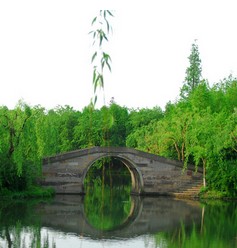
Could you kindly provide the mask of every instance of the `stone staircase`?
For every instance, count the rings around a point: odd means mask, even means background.
[[[177,197],[178,198],[197,198],[199,197],[199,193],[202,186],[203,186],[203,182],[201,178],[199,178],[194,181],[190,181],[186,183],[182,186],[179,189],[179,190],[173,192],[173,196]]]

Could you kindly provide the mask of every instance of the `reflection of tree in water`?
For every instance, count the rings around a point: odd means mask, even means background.
[[[155,239],[157,247],[167,247],[174,248],[178,247],[187,248],[191,247],[198,248],[216,248],[237,247],[237,219],[236,202],[222,202],[214,201],[209,203],[203,207],[203,211],[205,208],[205,215],[199,225],[185,226],[185,224],[181,223],[179,228],[174,229],[173,232],[161,232],[155,235]]]
[[[0,244],[3,243],[6,245],[3,247],[14,248],[26,248],[30,247],[49,248],[49,247],[56,248],[56,245],[53,239],[51,243],[47,234],[43,235],[42,230],[40,219],[35,215],[33,210],[37,202],[31,202],[29,203],[26,201],[19,202],[11,201],[7,203],[3,201],[0,205]]]
[[[123,163],[117,159],[113,158],[105,158],[95,162],[88,172],[85,180],[85,184],[86,194],[84,204],[85,213],[90,224],[97,229],[102,230],[112,230],[117,228],[124,223],[130,214],[131,204],[130,189],[131,191],[131,178],[130,173]]]

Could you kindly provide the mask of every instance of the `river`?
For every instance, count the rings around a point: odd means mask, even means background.
[[[236,202],[213,201],[204,202],[181,199],[175,199],[164,197],[147,197],[131,196],[127,190],[120,187],[116,187],[112,189],[109,187],[104,187],[97,190],[93,189],[93,193],[89,190],[85,196],[75,195],[58,195],[49,200],[0,201],[0,248],[11,247],[21,248],[36,247],[68,248],[81,247],[90,248],[107,247],[164,248],[174,247],[211,248],[228,248],[237,247],[237,206]]]

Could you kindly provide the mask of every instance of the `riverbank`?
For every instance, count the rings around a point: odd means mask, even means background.
[[[227,192],[223,192],[212,190],[208,190],[206,191],[201,191],[199,194],[199,199],[202,200],[237,200],[237,197],[236,196],[232,196],[226,193]]]
[[[29,190],[21,191],[11,191],[7,189],[4,189],[0,191],[0,196],[1,198],[20,199],[39,198],[46,198],[53,197],[55,194],[54,190],[51,188],[44,188],[37,186],[33,186],[28,189]]]
[[[4,189],[0,191],[0,197],[1,199],[5,198],[10,199],[24,199],[45,198],[50,198],[54,196],[55,196],[55,192],[53,188],[43,188],[39,186],[33,186],[27,190],[23,191],[11,191],[7,189]],[[190,197],[190,195],[183,195],[182,197],[178,196],[172,197],[174,196],[170,196],[168,197],[174,198],[178,198],[183,199],[181,198],[200,200],[237,200],[237,197],[234,197],[229,195],[224,192],[215,191],[211,190],[213,191],[202,191],[197,195],[194,197]]]

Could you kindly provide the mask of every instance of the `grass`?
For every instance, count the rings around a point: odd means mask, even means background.
[[[0,193],[1,198],[19,199],[40,198],[47,198],[52,197],[55,193],[53,189],[51,188],[44,188],[37,186],[31,186],[28,190],[22,191],[12,191],[5,189],[1,190]]]
[[[214,190],[208,190],[206,191],[201,191],[200,194],[200,199],[223,199],[228,197],[229,196],[225,193],[227,192],[222,192]]]

